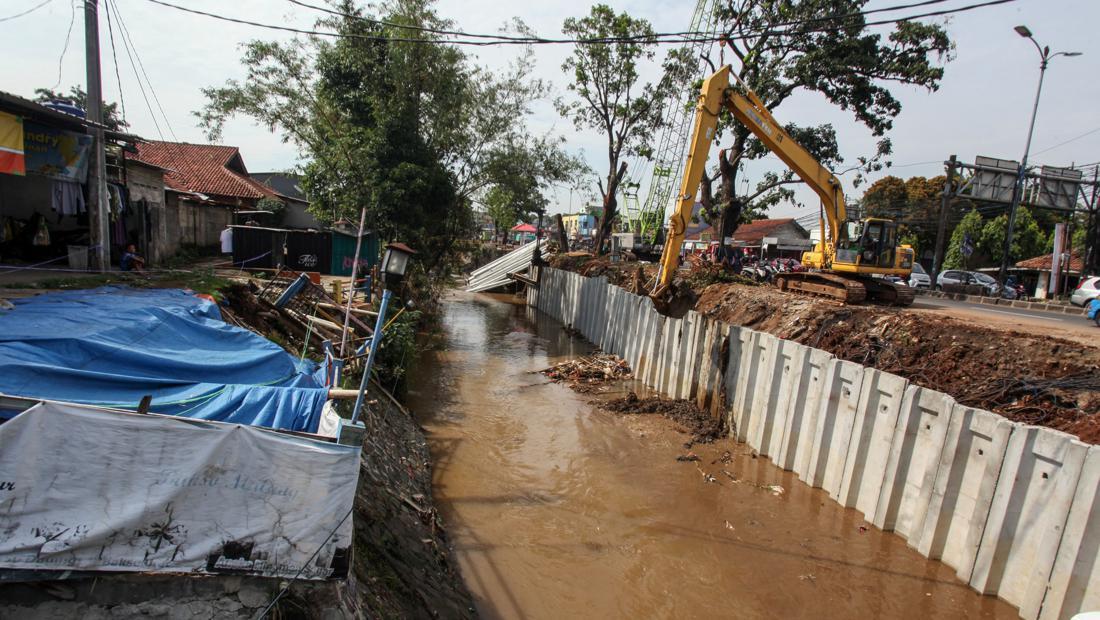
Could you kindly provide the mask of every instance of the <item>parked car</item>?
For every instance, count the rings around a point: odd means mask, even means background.
[[[920,263],[914,262],[908,283],[911,288],[922,288],[929,289],[933,286],[929,275],[923,268]]]
[[[1000,286],[992,277],[976,272],[957,270],[946,270],[939,274],[936,284],[936,290],[945,290],[949,292],[962,292],[970,294],[981,294],[989,296],[995,296],[999,294]]]
[[[980,283],[986,287],[987,293],[991,296],[999,296],[1002,287],[996,279],[986,274],[979,272],[968,272]]]
[[[1072,294],[1070,300],[1072,304],[1083,307],[1087,305],[1091,300],[1100,298],[1100,277],[1094,276],[1082,278],[1078,286]]]

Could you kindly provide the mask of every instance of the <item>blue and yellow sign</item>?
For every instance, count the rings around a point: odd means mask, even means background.
[[[24,143],[26,172],[58,179],[82,183],[86,181],[91,152],[92,136],[41,125],[30,121],[24,121]]]

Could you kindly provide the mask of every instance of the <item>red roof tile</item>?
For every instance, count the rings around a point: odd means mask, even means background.
[[[1031,258],[1016,263],[1017,268],[1039,271],[1051,271],[1053,258],[1053,253]],[[1070,257],[1069,270],[1072,273],[1082,273],[1084,266],[1083,258],[1075,253]]]
[[[237,147],[230,146],[151,141],[137,144],[137,160],[165,168],[165,184],[171,189],[202,193],[207,195],[257,199],[265,197],[276,197],[277,193],[248,177]],[[236,163],[240,168],[240,172],[231,169],[230,165]]]
[[[734,234],[734,241],[744,244],[759,245],[765,237],[774,236],[777,230],[789,224],[799,225],[791,218],[781,218],[779,219],[762,219],[739,225]],[[713,228],[707,224],[695,231],[685,236],[685,240],[700,240],[707,235],[711,238],[715,237]]]

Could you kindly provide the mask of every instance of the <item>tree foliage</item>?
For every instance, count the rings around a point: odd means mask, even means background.
[[[335,6],[340,15],[320,20],[319,25],[346,35],[329,41],[311,37],[286,43],[255,41],[246,44],[242,61],[247,69],[246,79],[203,90],[209,102],[197,115],[211,139],[217,139],[227,119],[238,114],[252,117],[297,146],[303,159],[303,181],[312,201],[311,208],[324,222],[344,218],[357,222],[360,207],[367,208],[367,224],[385,239],[404,241],[421,252],[421,264],[429,271],[445,266],[472,229],[472,201],[495,185],[504,186],[527,205],[538,202],[546,185],[575,173],[577,162],[564,153],[559,137],[530,134],[524,125],[532,101],[547,94],[547,84],[530,77],[530,52],[503,72],[493,73],[479,67],[457,47],[439,44],[440,36],[411,26],[439,31],[452,26],[436,14],[431,0],[389,0],[367,10],[345,0]],[[528,178],[517,182],[516,173]]]
[[[644,38],[655,34],[648,20],[632,18],[627,12],[617,13],[607,5],[597,4],[583,17],[565,19],[562,31],[568,36],[586,40],[607,39],[633,39],[605,44],[577,45],[561,68],[571,79],[568,89],[573,97],[558,99],[557,106],[559,113],[572,120],[578,130],[596,130],[603,134],[607,142],[607,171],[600,188],[604,208],[596,244],[597,251],[602,251],[603,244],[617,216],[617,187],[626,174],[626,157],[650,157],[652,136],[665,124],[660,106],[688,79],[695,62],[681,50],[670,51],[662,61],[660,78],[656,81],[640,83],[640,73],[645,64],[655,60],[658,44]]]
[[[977,245],[981,238],[984,224],[980,213],[975,209],[967,212],[953,232],[946,250],[943,267],[947,269],[962,269],[973,265],[962,251],[963,242],[968,236],[973,246]]]
[[[1009,259],[1010,265],[1025,259],[1052,252],[1051,237],[1044,232],[1028,208],[1022,206],[1018,208]],[[1001,262],[1004,252],[1005,235],[1008,218],[1006,213],[985,222],[981,230],[980,243],[982,251],[992,261],[997,264]]]
[[[74,85],[69,90],[68,95],[63,92],[45,88],[35,88],[35,102],[44,103],[55,100],[61,100],[69,102],[84,110],[87,110],[87,95],[83,88]],[[121,116],[118,103],[113,103],[102,102],[101,106],[104,125],[109,129],[115,131],[123,131],[131,125]]]
[[[917,176],[904,180],[894,176],[886,176],[872,183],[863,195],[861,201],[865,216],[891,219],[898,224],[901,236],[915,248],[918,257],[934,248],[942,200],[942,195],[945,176],[928,178]],[[948,235],[952,231],[949,222]]]
[[[844,160],[832,125],[785,125],[785,129],[820,162],[838,173],[857,172],[853,185],[861,184],[863,174],[883,169],[893,147],[886,136],[902,106],[889,89],[898,83],[936,90],[943,75],[942,63],[950,59],[954,44],[940,25],[911,21],[896,23],[889,32],[868,29],[862,12],[869,0],[734,0],[718,8],[718,18],[727,24],[728,49],[740,63],[733,70],[758,94],[768,109],[773,111],[798,92],[813,91],[841,109],[849,112],[879,140],[874,152],[858,157],[854,166],[838,171]],[[763,158],[768,151],[749,131],[726,113],[721,118],[718,142],[731,144],[724,150],[733,178],[732,188],[745,161]],[[784,202],[797,203],[791,185],[801,182],[789,170],[764,176],[741,200],[749,212]]]

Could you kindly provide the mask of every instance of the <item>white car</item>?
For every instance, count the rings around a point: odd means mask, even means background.
[[[908,284],[913,289],[919,288],[930,289],[932,284],[930,276],[923,268],[920,263],[914,262]]]
[[[1073,305],[1082,306],[1087,306],[1090,301],[1094,299],[1100,298],[1100,277],[1094,276],[1082,278],[1076,289],[1072,293],[1070,300]]]

